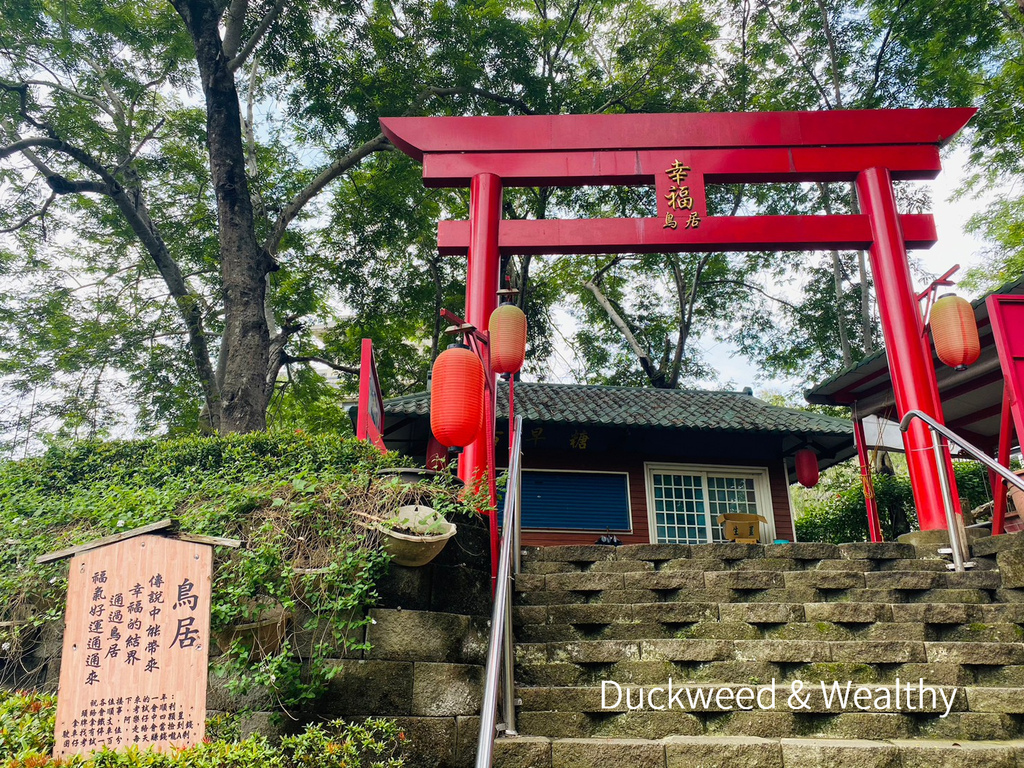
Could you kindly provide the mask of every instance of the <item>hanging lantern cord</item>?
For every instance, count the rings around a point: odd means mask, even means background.
[[[509,381],[509,425],[508,429],[509,445],[509,465],[511,468],[513,459],[512,454],[514,439],[513,429],[514,419],[514,382],[515,378],[514,374],[508,373],[503,375]]]

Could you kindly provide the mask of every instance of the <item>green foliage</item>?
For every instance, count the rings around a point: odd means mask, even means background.
[[[269,768],[401,768],[405,763],[400,751],[406,741],[404,734],[393,721],[371,717],[361,723],[347,723],[341,720],[309,725],[299,734],[282,738],[279,744],[272,744],[262,735],[250,736],[243,740],[228,734],[218,734],[218,722],[208,721],[206,740],[198,746],[167,753],[133,747],[120,751],[103,750],[84,758],[78,756],[58,761],[51,758],[57,697],[21,692],[0,691],[0,768],[152,768],[251,768],[258,766]]]
[[[824,473],[819,487],[812,498],[806,500],[802,511],[795,521],[797,540],[839,543],[866,541],[869,537],[863,486],[855,468],[851,465]],[[909,477],[905,474],[885,474],[875,473],[872,478],[884,540],[890,541],[911,530],[917,519]],[[974,461],[954,461],[954,469],[958,491],[964,508],[971,509],[992,499],[986,467]]]
[[[258,620],[270,607],[293,617],[284,645],[270,652],[239,636],[218,662],[217,671],[229,677],[231,687],[243,690],[254,685],[264,687],[284,710],[304,707],[321,694],[338,665],[324,663],[361,647],[361,629],[367,621],[366,608],[375,601],[374,584],[387,562],[375,526],[394,512],[404,493],[392,478],[377,475],[376,470],[397,464],[396,454],[383,455],[365,442],[338,436],[281,431],[240,436],[58,445],[39,458],[0,464],[0,539],[8,542],[0,554],[0,621],[25,620],[25,638],[32,628],[61,618],[66,587],[66,564],[35,565],[35,556],[174,516],[184,531],[242,539],[241,549],[216,549],[211,614],[213,635],[230,638],[229,627]],[[441,478],[435,491],[445,515],[468,513],[479,499],[456,496]],[[0,665],[0,682],[19,673],[15,663]]]

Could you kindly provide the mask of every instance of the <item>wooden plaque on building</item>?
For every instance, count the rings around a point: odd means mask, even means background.
[[[54,758],[87,753],[107,747],[114,749],[133,745],[165,751],[197,744],[204,738],[212,571],[212,546],[151,535],[142,535],[80,553],[71,558],[55,732]]]

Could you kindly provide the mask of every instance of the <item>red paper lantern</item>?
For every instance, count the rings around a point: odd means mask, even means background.
[[[503,304],[494,310],[489,319],[488,329],[490,338],[490,358],[492,370],[497,373],[516,373],[521,369],[525,356],[527,332],[527,319],[524,312],[514,304]]]
[[[463,345],[452,345],[437,357],[432,370],[430,406],[430,419],[431,429],[438,442],[447,447],[463,447],[472,443],[480,433],[483,421],[484,377],[483,366],[475,353]]]
[[[803,449],[796,452],[795,457],[795,465],[797,478],[800,484],[808,488],[812,488],[818,483],[819,477],[819,469],[817,456],[813,450],[809,449]]]
[[[945,294],[936,301],[931,309],[930,322],[935,350],[940,360],[945,364],[958,370],[963,370],[979,359],[981,348],[976,320],[973,308],[967,300],[952,294]]]

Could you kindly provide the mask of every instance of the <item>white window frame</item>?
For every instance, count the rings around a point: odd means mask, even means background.
[[[653,477],[654,473],[663,474],[682,474],[702,477],[705,507],[711,529],[717,526],[717,522],[710,519],[709,498],[707,481],[708,475],[735,478],[753,479],[755,502],[758,512],[768,520],[768,524],[761,524],[761,543],[771,543],[776,539],[775,521],[768,468],[764,467],[700,464],[683,464],[652,462],[645,462],[644,466],[650,543],[659,543],[656,520]]]

